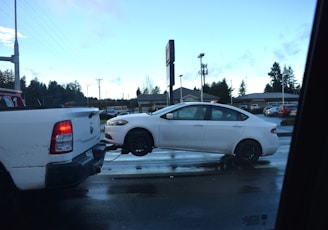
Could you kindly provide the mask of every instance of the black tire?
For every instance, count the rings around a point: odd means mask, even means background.
[[[262,150],[260,144],[257,142],[253,140],[244,140],[238,144],[235,150],[235,155],[238,161],[239,161],[243,163],[253,163],[257,161],[261,155],[262,154]]]
[[[128,133],[125,143],[126,146],[125,146],[133,155],[138,156],[143,156],[151,152],[153,148],[153,140],[151,135],[147,131],[143,130],[135,130]]]

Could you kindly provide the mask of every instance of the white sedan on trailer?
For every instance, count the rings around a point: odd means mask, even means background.
[[[265,121],[258,117],[246,111],[230,105],[204,102],[184,102],[178,104],[172,105],[151,113],[146,113],[130,114],[123,116],[118,116],[110,119],[106,122],[104,140],[118,147],[122,148],[122,153],[131,153],[137,156],[143,156],[151,152],[153,148],[165,148],[192,151],[200,151],[217,153],[236,156],[238,160],[245,162],[255,162],[262,156],[272,155],[276,152],[279,146],[278,136],[276,132],[277,124]]]

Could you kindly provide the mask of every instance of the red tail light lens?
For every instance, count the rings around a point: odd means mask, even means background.
[[[65,120],[67,121],[63,121],[56,123],[53,129],[51,140],[50,151],[51,154],[56,154],[67,153],[73,151],[73,129],[72,124],[70,120]]]

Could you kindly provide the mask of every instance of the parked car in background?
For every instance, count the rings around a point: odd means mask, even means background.
[[[278,116],[279,106],[271,106],[271,107],[265,110],[264,115],[267,116]]]
[[[113,108],[107,108],[105,109],[107,114],[110,116],[116,116],[117,114],[116,110]]]
[[[154,147],[163,148],[196,151],[203,151],[231,155],[235,155],[237,159],[243,162],[253,162],[257,161],[259,157],[274,154],[277,150],[279,146],[275,123],[267,122],[257,116],[246,111],[230,105],[201,102],[185,102],[166,107],[151,113],[140,113],[114,117],[106,122],[104,140],[122,149],[122,153],[131,153],[137,156],[143,156],[151,152]]]
[[[272,106],[273,105],[268,105],[264,107],[263,110],[263,114],[266,115],[265,112],[266,114],[266,110],[271,108]]]
[[[283,104],[285,105],[280,105],[278,112],[279,117],[280,116],[285,116],[283,117],[290,116],[290,112],[295,109],[297,109],[297,104]]]
[[[257,104],[251,104],[250,108],[251,110],[260,109],[260,106]]]
[[[244,105],[246,104],[240,106],[240,108],[244,110],[248,110],[248,105]]]
[[[22,91],[18,90],[4,88],[0,88],[0,109],[3,109],[17,107],[25,107],[25,103],[22,97],[21,98]]]
[[[289,114],[290,117],[296,117],[297,113],[297,108],[293,109],[292,109]]]
[[[120,116],[130,114],[130,112],[128,111],[124,111],[119,113],[118,112],[118,116]]]

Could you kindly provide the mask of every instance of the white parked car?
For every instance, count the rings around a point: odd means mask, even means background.
[[[267,122],[256,116],[244,110],[230,105],[202,102],[185,102],[172,105],[151,113],[146,113],[130,114],[123,116],[118,116],[110,119],[106,122],[104,140],[118,147],[122,148],[122,153],[131,153],[137,156],[143,156],[151,152],[153,148],[164,148],[195,151],[201,151],[225,154],[230,155],[235,155],[237,159],[246,162],[253,162],[257,161],[259,157],[274,154],[277,150],[279,146],[275,123]]]
[[[251,110],[260,109],[260,106],[257,104],[251,104],[250,108]]]
[[[271,107],[265,110],[264,115],[267,116],[278,116],[279,108],[279,106],[271,106]]]

